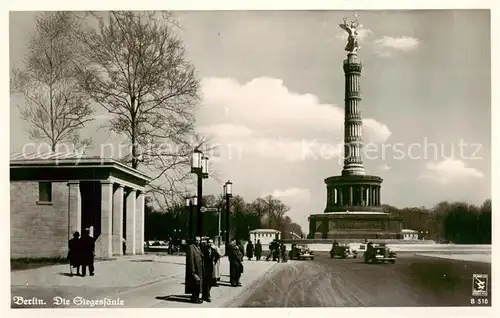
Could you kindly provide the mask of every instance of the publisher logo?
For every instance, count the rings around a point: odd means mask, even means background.
[[[473,274],[472,291],[472,296],[487,296],[488,294],[488,275],[486,274]]]

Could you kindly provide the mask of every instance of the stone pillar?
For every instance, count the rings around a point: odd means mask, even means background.
[[[360,205],[366,205],[365,194],[364,190],[364,186],[360,186]]]
[[[373,186],[371,187],[372,199],[372,206],[376,206],[376,190],[375,186]]]
[[[128,193],[126,200],[126,251],[127,255],[135,255],[136,249],[136,189],[131,189]]]
[[[144,254],[144,203],[144,193],[138,191],[136,201],[136,232],[135,241],[136,239],[135,248],[136,254]]]
[[[105,258],[112,258],[113,254],[112,234],[113,208],[113,184],[108,181],[101,181],[101,232],[96,242],[95,247],[95,253],[96,257]]]
[[[353,189],[351,185],[349,188],[349,206],[352,206],[353,204]]]
[[[79,181],[69,181],[68,184],[68,213],[69,221],[68,236],[68,240],[73,238],[73,234],[76,230],[81,234],[82,221],[81,198],[80,186]]]
[[[339,205],[342,206],[344,205],[343,195],[344,187],[339,187]]]
[[[379,185],[377,188],[377,205],[380,205],[381,203],[381,188]]]
[[[113,238],[113,255],[123,255],[122,241],[123,235],[123,221],[124,193],[124,189],[122,185],[118,185],[118,186],[113,195],[113,224],[112,228]]]
[[[371,186],[368,186],[367,189],[367,196],[368,206],[371,206],[372,204],[372,199]]]
[[[136,189],[132,189],[128,192],[127,197],[126,207],[127,211],[127,221],[126,219],[127,224],[126,229],[127,227],[127,232],[125,236],[125,240],[127,241],[127,250],[126,248],[127,255],[135,255],[135,244],[136,240],[135,237],[136,231],[135,227],[136,223],[136,216],[135,212],[136,204]]]

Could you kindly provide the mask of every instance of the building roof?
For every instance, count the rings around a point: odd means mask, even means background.
[[[83,154],[67,152],[48,152],[42,153],[38,152],[26,153],[17,153],[10,153],[10,168],[42,168],[62,166],[69,167],[106,167],[112,167],[144,180],[150,183],[151,178],[147,175],[140,171],[132,168],[116,160],[117,159],[95,156],[87,156]]]
[[[249,232],[252,233],[275,233],[280,232],[280,231],[272,229],[256,229]]]
[[[418,231],[410,229],[402,229],[401,232],[407,234],[417,234],[418,232]]]

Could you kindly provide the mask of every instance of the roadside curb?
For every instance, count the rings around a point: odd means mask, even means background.
[[[266,280],[272,278],[283,266],[287,263],[275,263],[266,271],[246,284],[237,294],[233,294],[230,299],[225,302],[221,305],[222,308],[239,307],[243,303],[251,296],[250,292],[260,287]]]

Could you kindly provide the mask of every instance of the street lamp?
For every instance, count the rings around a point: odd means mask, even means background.
[[[192,163],[191,172],[197,175],[197,197],[202,199],[202,185],[203,179],[208,178],[208,159],[199,149],[195,149],[192,156]],[[197,228],[196,233],[197,231],[197,236],[202,237],[203,235],[203,215],[201,209],[201,201],[197,206]]]
[[[226,202],[226,222],[225,243],[225,254],[228,255],[229,247],[229,241],[230,237],[229,233],[230,229],[230,223],[229,225],[230,219],[229,201],[232,194],[232,183],[228,180],[224,185],[223,187],[224,195]]]
[[[193,206],[197,206],[197,197],[195,196],[191,196],[193,197],[188,197],[184,200],[186,200],[186,207],[188,207],[188,240],[190,244],[193,238]]]

